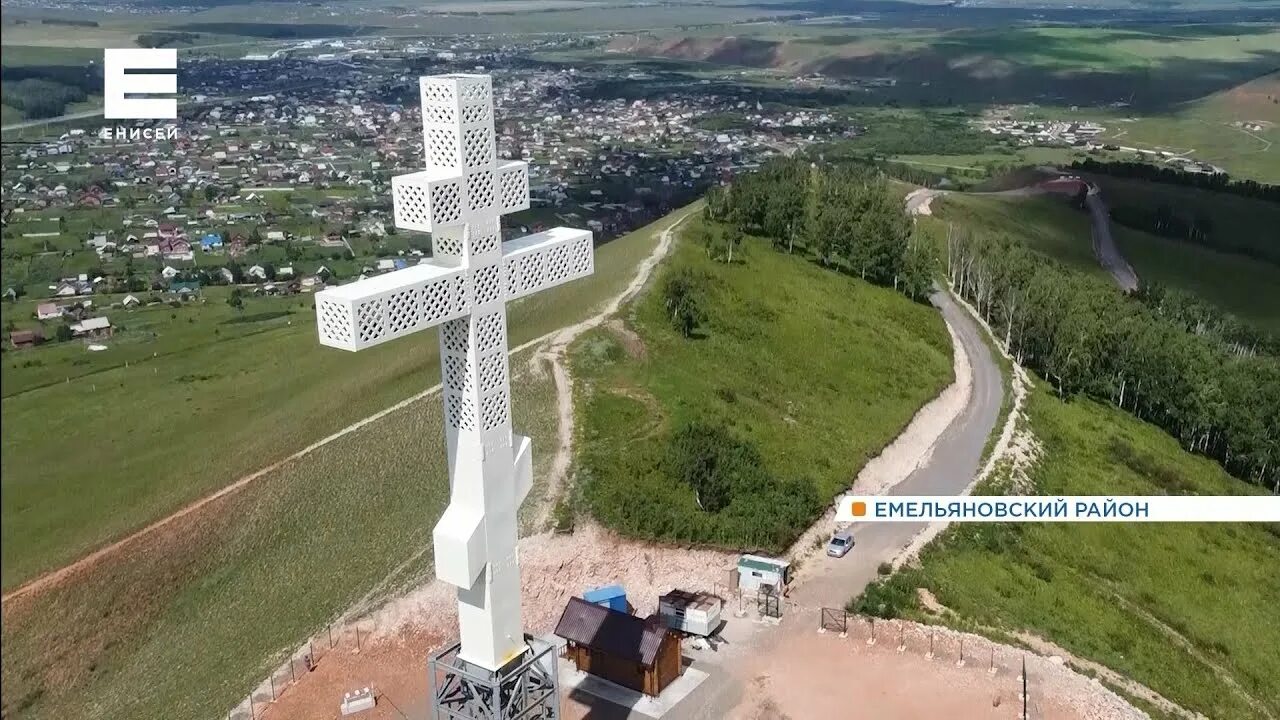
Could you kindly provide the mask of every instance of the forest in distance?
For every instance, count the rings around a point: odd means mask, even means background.
[[[753,174],[740,177],[719,197],[709,198],[708,210],[730,219],[746,231],[771,236],[781,246],[800,238],[821,258],[841,258],[851,271],[879,284],[894,284],[914,295],[939,270],[957,293],[972,303],[1020,363],[1044,376],[1063,397],[1081,394],[1110,403],[1165,430],[1189,450],[1213,458],[1238,477],[1270,489],[1280,484],[1280,359],[1277,339],[1186,293],[1147,284],[1128,296],[1108,281],[1082,273],[1006,237],[955,230],[942,247],[914,236],[908,223],[902,233],[878,233],[856,223],[839,228],[825,224],[824,217],[844,215],[866,199],[849,198],[842,207],[824,178],[870,170],[814,166],[801,160],[777,160]]]

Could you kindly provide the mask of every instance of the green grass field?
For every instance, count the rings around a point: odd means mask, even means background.
[[[926,551],[920,571],[909,571],[894,582],[930,588],[942,603],[960,615],[951,621],[970,628],[975,623],[998,633],[1027,630],[1058,643],[1074,653],[1109,666],[1188,708],[1214,718],[1266,718],[1251,702],[1273,714],[1280,709],[1280,627],[1273,619],[1280,593],[1274,570],[1280,566],[1280,527],[1214,524],[1059,524],[987,525],[959,525]],[[1062,402],[1041,388],[1029,398],[1029,421],[1045,452],[1032,474],[1038,493],[1050,495],[1249,494],[1264,491],[1230,477],[1213,461],[1188,454],[1168,435],[1115,409],[1087,401]],[[1241,689],[1234,689],[1223,677],[1233,679]],[[924,617],[917,607],[906,614]]]
[[[1261,328],[1276,332],[1280,329],[1280,269],[1273,265],[1236,254],[1219,252],[1187,242],[1159,237],[1114,225],[1112,236],[1140,278],[1187,291]],[[1088,215],[1071,207],[1065,199],[1053,197],[1003,197],[951,194],[934,207],[939,220],[976,233],[997,233],[1018,239],[1076,269],[1100,276],[1105,274],[1093,256]],[[1242,228],[1257,227],[1255,219],[1272,210],[1264,203],[1260,203],[1255,215],[1240,218],[1232,224]]]
[[[115,323],[131,328],[114,348],[98,354],[54,346],[4,356],[4,386],[35,386],[76,369],[79,360],[102,364],[98,371],[3,398],[0,404],[5,429],[0,465],[3,469],[3,585],[7,590],[146,524],[438,381],[437,340],[430,332],[354,355],[319,347],[311,308],[292,305],[289,319],[264,321],[261,332],[233,331],[220,322],[236,314],[224,303],[212,299],[207,308],[181,308],[174,323],[163,310],[108,313]],[[594,276],[520,301],[509,313],[512,346],[552,331],[613,295],[631,278],[635,264],[654,247],[657,223],[598,248]],[[116,360],[121,357],[136,358],[127,368]],[[258,313],[252,300],[245,314]]]
[[[137,543],[45,593],[5,605],[3,625],[5,712],[33,718],[129,718],[216,717],[236,703],[290,650],[362,598],[365,605],[414,583],[430,570],[430,531],[447,497],[446,466],[438,396],[386,416],[259,479],[241,491]],[[633,275],[635,265],[652,250],[666,219],[597,249],[595,275],[521,303],[510,317],[512,345],[587,317],[604,299],[620,292]],[[549,373],[514,381],[513,423],[534,440],[536,482],[529,504],[543,497],[545,468],[555,444],[554,386]],[[401,342],[399,351],[417,358],[387,375],[376,364],[358,370],[365,375],[359,387],[335,374],[317,392],[362,407],[378,383],[404,388],[403,397],[438,381],[432,360],[426,357],[426,343]],[[196,476],[223,470],[180,459],[190,445],[211,444],[227,456],[248,445],[246,439],[199,438],[199,421],[185,421],[192,441],[170,452],[189,490],[209,482]],[[352,357],[316,346],[311,326],[303,331],[308,354]],[[106,473],[95,472],[81,484],[84,494],[101,493]],[[288,414],[292,400],[274,418],[277,428],[305,420]],[[528,365],[528,351],[512,358],[513,373]],[[100,522],[102,516],[84,510],[80,523]],[[236,393],[241,404],[266,387]],[[280,446],[269,454],[275,458],[294,448]],[[290,365],[304,366],[308,357],[296,355]],[[10,513],[10,493],[6,485],[5,513]],[[154,496],[144,509],[157,512]],[[258,432],[280,433],[257,424]],[[239,422],[251,421],[242,410]]]
[[[1114,237],[1121,251],[1141,279],[1184,290],[1222,308],[1242,319],[1273,334],[1280,334],[1280,267],[1239,255],[1217,251],[1197,245],[1118,227],[1114,231]]]
[[[717,543],[741,548],[737,522],[699,510],[692,489],[662,470],[661,463],[671,435],[693,420],[721,425],[758,448],[766,469],[773,477],[806,480],[815,487],[820,507],[853,479],[859,469],[907,424],[917,409],[952,380],[949,339],[937,311],[892,292],[826,269],[802,257],[781,253],[752,238],[743,248],[744,261],[730,265],[709,260],[702,247],[683,243],[654,285],[681,269],[708,274],[707,318],[696,337],[685,339],[671,326],[661,292],[651,291],[631,307],[626,320],[637,336],[629,340],[606,328],[586,335],[573,348],[574,372],[580,379],[579,479],[586,506],[607,525],[634,536]],[[787,540],[776,538],[763,544],[776,551]],[[790,530],[790,539],[803,530],[803,522]]]
[[[1151,212],[1162,206],[1170,208],[1182,219],[1205,218],[1214,248],[1265,260],[1280,269],[1280,242],[1276,231],[1280,226],[1280,204],[1224,193],[1170,184],[1084,173],[1083,175],[1100,187],[1108,207],[1115,211],[1123,211],[1126,206]]]

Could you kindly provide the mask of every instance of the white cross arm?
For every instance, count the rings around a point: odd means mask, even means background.
[[[433,530],[433,545],[437,576],[456,587],[467,588],[472,586],[485,566],[488,555],[485,545],[485,517],[483,512],[471,503],[451,502]],[[520,505],[529,492],[532,484],[531,438],[512,433],[512,446],[509,450],[513,452],[516,507]]]
[[[460,265],[446,264],[432,260],[411,267],[321,291],[315,295],[318,334],[322,345],[352,351],[359,351],[470,314],[475,300],[475,284],[469,272]],[[506,300],[511,300],[591,274],[593,270],[592,232],[560,227],[505,243],[498,282]]]
[[[505,292],[507,301],[512,300],[592,274],[594,269],[592,232],[563,227],[558,227],[547,231],[528,236],[506,243],[503,248],[503,263],[506,280]]]
[[[322,345],[353,351],[361,350],[467,315],[471,309],[469,286],[463,267],[427,261],[411,267],[320,291],[315,297],[318,335]]]
[[[522,161],[506,161],[489,167],[471,170],[464,175],[451,168],[435,168],[392,177],[394,220],[396,227],[410,231],[431,232],[438,227],[456,226],[496,214],[504,215],[530,208],[528,164]]]

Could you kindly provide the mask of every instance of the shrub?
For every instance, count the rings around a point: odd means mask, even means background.
[[[753,445],[735,438],[724,427],[693,423],[676,432],[671,439],[666,461],[669,474],[688,485],[694,490],[700,508],[705,512],[720,512],[732,501],[735,486],[752,487],[759,485],[763,475],[762,460]]]
[[[667,278],[663,290],[664,305],[670,316],[673,326],[686,338],[691,337],[698,326],[706,320],[705,305],[706,279],[685,267]]]
[[[864,591],[847,604],[846,611],[887,619],[894,619],[902,616],[904,612],[916,607],[915,579],[908,573],[898,573],[878,580],[868,585]]]

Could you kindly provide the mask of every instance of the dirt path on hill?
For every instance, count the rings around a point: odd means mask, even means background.
[[[554,333],[547,348],[534,356],[530,363],[549,362],[556,387],[557,399],[558,444],[549,473],[545,499],[533,527],[540,530],[546,526],[571,464],[574,418],[572,390],[572,381],[564,361],[568,346],[583,333],[601,325],[618,311],[624,303],[635,297],[647,283],[654,269],[668,254],[673,245],[676,228],[693,214],[692,209],[671,222],[661,233],[660,242],[651,254],[641,262],[631,283],[620,293],[609,301],[599,314]]]
[[[131,544],[209,505],[239,492],[256,480],[337,440],[367,425],[440,392],[441,384],[436,385],[349,425],[278,461],[242,477],[230,484],[183,507],[175,512],[94,551],[68,564],[39,576],[4,594],[0,599],[0,605],[49,589],[123,550]],[[648,279],[653,269],[670,249],[673,229],[695,211],[688,211],[674,221],[663,231],[660,243],[638,266],[636,276],[624,291],[608,302],[601,313],[573,326],[545,334],[509,350],[509,357],[551,340],[551,346],[548,352],[534,356],[550,358],[556,379],[560,445],[552,466],[551,483],[547,498],[554,498],[560,482],[566,473],[571,458],[572,426],[571,383],[561,361],[568,344],[582,332],[598,325],[617,311],[621,304],[635,295]],[[538,524],[543,525],[553,504],[549,501],[539,514]]]

